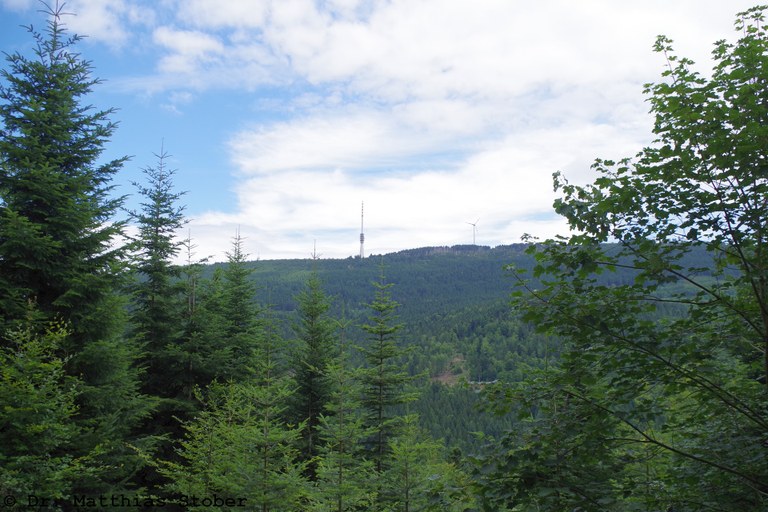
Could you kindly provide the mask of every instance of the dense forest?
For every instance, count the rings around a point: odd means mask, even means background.
[[[768,510],[768,199],[768,42],[762,6],[737,15],[737,41],[716,43],[712,74],[701,75],[660,36],[655,49],[669,64],[660,81],[646,86],[657,141],[630,159],[595,161],[596,180],[583,188],[554,173],[555,209],[573,228],[569,236],[493,248],[479,246],[431,247],[363,258],[252,261],[235,233],[225,263],[210,264],[187,257],[195,241],[175,238],[186,222],[183,198],[162,150],[135,186],[141,205],[120,222],[124,199],[114,194],[112,181],[128,159],[103,162],[100,155],[116,129],[111,111],[90,108],[86,98],[101,83],[75,51],[79,38],[66,32],[55,5],[42,32],[31,30],[34,55],[8,54],[0,79],[0,507],[10,510],[124,510],[623,511]]]

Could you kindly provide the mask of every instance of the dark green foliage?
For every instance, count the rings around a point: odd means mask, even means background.
[[[318,276],[314,273],[307,282],[306,287],[296,298],[300,320],[293,328],[299,340],[293,362],[294,377],[296,384],[296,391],[293,398],[290,415],[296,423],[302,422],[306,424],[302,436],[302,456],[309,461],[318,454],[318,446],[317,437],[321,414],[330,414],[326,407],[331,399],[333,382],[328,378],[327,369],[336,352],[335,341],[336,324],[328,315],[331,303],[324,293]],[[310,462],[308,467],[310,471],[310,477],[314,478],[314,463]]]
[[[228,264],[223,267],[217,267],[210,278],[206,278],[203,263],[191,261],[183,267],[180,284],[183,288],[184,309],[181,335],[169,347],[173,371],[177,372],[173,379],[179,387],[177,394],[184,401],[193,402],[193,389],[198,386],[206,386],[213,381],[242,381],[253,375],[254,362],[257,340],[263,327],[260,317],[260,309],[254,299],[255,285],[250,276],[252,269],[244,263],[247,256],[242,252],[242,240],[238,235],[233,239],[231,252],[227,252]],[[184,242],[191,248],[191,240]]]
[[[363,394],[361,404],[365,413],[365,426],[373,432],[368,444],[369,455],[378,473],[385,468],[389,442],[396,431],[397,416],[396,407],[412,401],[415,397],[407,392],[406,386],[414,379],[401,366],[402,355],[404,351],[398,344],[398,333],[402,328],[402,324],[397,323],[396,309],[398,305],[391,297],[391,283],[387,283],[382,269],[378,282],[374,282],[375,295],[373,301],[368,304],[370,315],[367,323],[361,326],[368,335],[367,343],[359,348],[365,359],[366,365],[360,376]]]
[[[175,395],[186,411],[184,416],[197,409],[197,401],[194,396],[196,387],[206,385],[213,380],[218,368],[222,368],[230,358],[219,346],[224,338],[225,322],[223,316],[222,281],[220,275],[216,275],[211,279],[203,279],[203,262],[193,261],[192,252],[194,248],[191,238],[187,238],[182,244],[187,253],[187,263],[180,268],[180,280],[178,284],[182,291],[181,304],[183,311],[180,320],[181,333],[167,348],[171,365],[166,369],[174,374]]]
[[[418,414],[423,424],[434,436],[466,451],[476,449],[478,442],[471,432],[484,431],[494,435],[510,424],[509,420],[490,416],[476,410],[478,387],[471,389],[453,387],[464,381],[521,380],[532,370],[557,357],[558,345],[554,340],[540,334],[510,311],[507,297],[513,286],[502,266],[511,260],[519,267],[533,267],[533,258],[525,254],[522,245],[494,248],[427,248],[386,255],[380,259],[387,267],[387,280],[396,287],[399,301],[404,305],[397,312],[404,326],[399,333],[402,344],[412,348],[402,352],[399,361],[402,369],[413,375],[427,373],[433,380],[447,383],[438,390],[428,386],[422,388],[421,398],[408,406],[410,411]],[[305,288],[307,280],[315,273],[322,281],[324,290],[335,298],[328,314],[337,317],[343,308],[351,321],[346,334],[352,339],[361,339],[367,335],[359,326],[366,321],[371,281],[380,273],[380,265],[370,258],[363,260],[272,260],[246,263],[259,287],[256,294],[264,301],[271,300],[277,305],[273,313],[283,326],[294,325],[298,306],[290,299]],[[224,265],[206,266],[204,275],[223,271]],[[352,365],[363,365],[361,354],[352,353],[350,361]],[[633,278],[628,274],[620,273],[608,278],[628,281]],[[287,337],[295,334],[289,328],[280,331]]]
[[[139,232],[133,243],[136,251],[134,265],[137,277],[131,289],[133,299],[132,316],[133,329],[147,356],[143,362],[146,367],[145,388],[151,394],[168,397],[167,367],[169,362],[166,352],[169,345],[178,338],[181,328],[180,321],[182,310],[180,295],[181,290],[178,284],[179,268],[174,262],[181,248],[181,243],[176,238],[178,231],[184,224],[183,207],[177,204],[183,194],[173,191],[173,177],[176,171],[167,167],[168,154],[163,149],[156,155],[157,165],[143,168],[146,184],[133,183],[142,197],[141,209],[130,214]]]
[[[389,459],[386,470],[381,476],[384,482],[379,502],[386,504],[384,510],[417,511],[431,511],[435,512],[472,510],[474,502],[469,490],[469,479],[452,464],[443,459],[441,444],[428,437],[419,427],[416,415],[407,415],[399,419],[401,423],[398,434],[389,441]]]
[[[68,354],[64,364],[67,374],[79,378],[76,419],[81,428],[72,442],[72,457],[86,457],[99,446],[101,461],[113,471],[99,482],[86,472],[72,476],[81,480],[75,485],[82,491],[99,492],[118,488],[137,463],[126,444],[131,441],[130,430],[147,411],[147,403],[137,392],[137,372],[132,367],[137,352],[131,343],[118,339],[124,327],[123,302],[115,296],[124,276],[124,250],[116,245],[122,235],[123,224],[112,219],[123,200],[114,196],[111,181],[126,159],[97,163],[116,126],[109,120],[113,110],[95,110],[83,101],[98,80],[91,77],[91,64],[82,60],[73,49],[80,38],[66,35],[58,3],[45,13],[50,16],[43,33],[29,29],[35,41],[35,59],[29,59],[18,53],[5,56],[9,67],[0,71],[0,123],[0,337],[5,347],[14,344],[9,334],[29,327],[27,313],[30,302],[41,334],[49,322],[64,321],[69,334],[57,348],[59,354]]]
[[[43,34],[31,30],[36,42],[35,61],[16,53],[7,56],[8,68],[0,71],[4,84],[0,85],[0,116],[3,128],[0,143],[0,272],[4,286],[0,292],[4,323],[8,324],[24,318],[28,300],[34,301],[41,315],[48,318],[59,316],[72,322],[72,333],[66,347],[77,352],[88,342],[108,338],[114,331],[111,315],[105,314],[105,303],[114,289],[123,250],[112,248],[112,242],[122,234],[123,224],[111,222],[123,199],[111,197],[110,179],[121,167],[125,158],[99,165],[95,164],[116,126],[108,120],[113,110],[97,111],[80,103],[98,81],[90,77],[91,66],[72,50],[79,37],[67,35],[58,12],[54,10]]]
[[[329,510],[340,512],[370,508],[375,501],[375,475],[372,462],[364,457],[363,443],[370,433],[364,426],[360,402],[361,390],[357,379],[358,369],[350,367],[344,325],[342,326],[337,355],[325,368],[325,378],[331,385],[331,394],[320,417],[317,432],[319,457],[316,462],[315,477],[317,510]]]
[[[497,405],[515,410],[521,419],[528,417],[499,442],[483,467],[487,475],[484,487],[491,504],[559,510],[762,510],[768,502],[768,452],[764,440],[768,430],[768,365],[768,269],[765,262],[768,181],[765,176],[765,127],[768,123],[768,42],[763,24],[763,7],[740,13],[737,25],[741,37],[736,44],[716,43],[716,64],[710,80],[690,70],[691,62],[673,55],[668,39],[659,37],[655,49],[666,57],[669,67],[660,83],[646,86],[655,117],[655,145],[620,163],[598,160],[593,168],[600,174],[591,186],[577,187],[555,175],[555,187],[564,195],[554,205],[578,234],[532,246],[535,286],[520,277],[523,290],[515,302],[521,313],[542,331],[563,339],[562,362],[539,378],[495,397]],[[598,277],[621,268],[631,269],[634,279],[608,286]],[[713,263],[708,267],[692,264],[689,255],[705,249]],[[617,246],[601,245],[614,239]]]
[[[478,433],[492,437],[500,435],[511,427],[514,422],[509,416],[498,416],[489,414],[482,409],[483,401],[481,391],[484,386],[461,383],[454,385],[445,385],[438,382],[433,382],[422,388],[416,401],[408,406],[411,411],[418,412],[420,424],[430,432],[431,438],[442,440],[447,447],[456,448],[467,453],[474,453],[484,444]]]
[[[260,319],[261,311],[255,300],[256,288],[251,276],[252,270],[247,264],[247,254],[243,253],[242,246],[243,241],[238,232],[233,241],[231,252],[227,253],[228,266],[222,272],[222,282],[223,318],[225,325],[223,344],[230,360],[222,366],[216,377],[227,379],[243,379],[252,373],[256,348],[258,332],[263,326]]]
[[[226,282],[220,295],[222,311],[228,311],[227,306],[240,308],[242,301],[253,313],[248,317],[243,317],[244,324],[234,327],[232,332],[243,336],[248,342],[249,357],[247,361],[249,377],[236,382],[231,380],[224,384],[214,382],[197,395],[205,408],[184,424],[185,436],[178,451],[179,460],[164,460],[162,472],[170,481],[165,489],[172,494],[207,496],[217,495],[235,500],[246,498],[246,508],[254,510],[303,510],[310,499],[311,489],[304,476],[305,464],[300,462],[297,447],[304,424],[288,424],[284,417],[296,385],[284,369],[285,343],[275,333],[266,311],[260,314],[261,318],[256,322],[256,307],[248,296],[239,296],[239,301],[227,303]],[[230,264],[235,264],[241,241],[238,236],[235,241],[235,250],[230,256]],[[233,322],[224,322],[225,329],[232,327]],[[232,354],[229,346],[226,352]]]
[[[264,327],[260,315],[261,311],[254,299],[255,283],[250,279],[251,269],[244,264],[246,256],[242,251],[242,240],[238,235],[233,239],[231,252],[227,252],[228,263],[226,267],[218,268],[210,279],[202,278],[202,264],[190,263],[183,268],[182,282],[184,287],[185,313],[183,317],[183,333],[168,349],[172,354],[172,366],[176,374],[173,379],[180,386],[176,395],[186,401],[192,402],[192,392],[195,386],[206,386],[214,380],[242,382],[253,376],[258,341]]]
[[[191,262],[181,268],[181,278],[172,282],[172,288],[181,292],[174,300],[179,313],[172,320],[176,322],[178,332],[163,345],[148,353],[149,358],[161,363],[162,372],[158,374],[159,387],[153,391],[161,399],[161,403],[148,426],[156,434],[166,436],[158,457],[171,461],[176,455],[173,448],[183,437],[183,423],[191,421],[200,411],[201,404],[197,391],[215,382],[248,383],[255,373],[257,347],[265,334],[258,317],[259,311],[253,299],[254,286],[249,277],[250,272],[243,264],[246,256],[242,253],[242,241],[238,235],[233,241],[232,251],[227,253],[229,265],[216,271],[211,279],[201,279],[202,264]],[[147,474],[153,485],[158,485],[157,475]],[[190,253],[193,247],[189,239],[184,244]]]
[[[144,369],[143,391],[157,401],[157,405],[143,427],[143,431],[162,440],[157,449],[157,456],[168,456],[171,452],[171,441],[181,434],[177,418],[187,417],[194,408],[191,395],[191,385],[186,381],[185,368],[180,368],[176,344],[182,334],[184,317],[183,289],[178,279],[181,270],[173,260],[177,257],[182,245],[176,238],[178,230],[184,225],[183,207],[177,204],[182,195],[174,191],[173,179],[175,171],[167,167],[168,154],[162,149],[156,156],[157,164],[143,169],[146,184],[133,183],[142,199],[140,210],[131,212],[131,217],[140,232],[132,241],[135,278],[129,287],[131,298],[131,335],[143,347],[141,364]],[[155,486],[158,476],[150,471],[141,475],[141,485]]]

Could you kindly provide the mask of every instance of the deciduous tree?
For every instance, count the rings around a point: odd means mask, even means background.
[[[598,176],[590,186],[574,186],[557,173],[554,186],[563,196],[555,202],[556,211],[565,217],[575,234],[531,246],[538,263],[533,273],[537,283],[521,281],[526,290],[516,301],[516,307],[542,330],[564,340],[561,366],[548,373],[545,385],[527,386],[512,394],[523,416],[533,417],[533,423],[509,437],[504,453],[513,445],[545,457],[520,466],[505,463],[506,454],[494,461],[510,471],[495,484],[505,498],[495,502],[563,509],[556,498],[569,495],[568,507],[592,510],[641,508],[659,510],[759,510],[768,504],[768,453],[764,441],[768,428],[768,229],[768,179],[765,174],[768,154],[768,40],[764,22],[765,6],[739,13],[736,25],[740,36],[734,44],[722,40],[714,46],[714,68],[710,77],[694,72],[692,61],[676,56],[668,39],[660,36],[654,48],[668,64],[661,81],[646,87],[655,121],[656,142],[633,158],[619,161],[597,160],[593,167]],[[608,285],[599,276],[617,268],[631,269],[633,281]],[[566,437],[556,423],[565,420],[555,406],[585,417],[584,427],[570,421]],[[711,266],[692,265],[696,251],[709,253]],[[587,442],[603,449],[603,458],[581,449]],[[558,442],[570,457],[553,458]]]

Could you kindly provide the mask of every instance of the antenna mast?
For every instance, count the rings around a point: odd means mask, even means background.
[[[361,202],[361,220],[360,243],[360,256],[359,254],[360,259],[364,259],[364,239],[365,239],[363,227],[364,211],[364,202]]]

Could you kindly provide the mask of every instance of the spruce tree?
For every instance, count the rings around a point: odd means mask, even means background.
[[[223,347],[229,355],[229,362],[219,368],[218,377],[226,379],[243,380],[252,374],[257,341],[260,331],[263,327],[260,316],[261,309],[255,300],[256,287],[252,277],[253,269],[247,262],[248,254],[243,251],[243,239],[238,231],[231,243],[231,251],[227,252],[227,264],[222,272],[222,309],[224,325]]]
[[[253,372],[254,356],[261,326],[259,322],[259,309],[253,298],[255,292],[242,248],[242,240],[238,234],[233,241],[232,251],[227,253],[228,263],[222,268],[217,268],[210,279],[201,279],[202,266],[191,262],[184,267],[178,283],[183,294],[180,304],[184,307],[179,316],[180,331],[163,349],[165,382],[163,392],[176,403],[178,418],[188,417],[197,410],[198,402],[193,392],[196,387],[204,388],[213,381],[242,381]]]
[[[167,348],[179,337],[182,316],[181,291],[178,281],[180,270],[174,261],[181,249],[182,243],[176,239],[176,234],[185,223],[184,206],[177,204],[184,193],[174,191],[173,177],[176,171],[167,167],[168,154],[161,148],[160,154],[156,154],[157,164],[143,169],[146,184],[133,182],[142,198],[141,209],[131,212],[132,220],[139,230],[138,236],[134,239],[136,280],[132,287],[133,297],[132,319],[135,336],[139,340],[146,355],[143,363],[146,367],[144,386],[147,393],[160,396],[167,396],[168,387],[167,362]]]
[[[182,243],[176,239],[176,234],[185,222],[182,205],[177,204],[184,193],[175,192],[173,179],[176,171],[167,167],[168,153],[161,147],[160,154],[155,154],[157,164],[143,168],[144,183],[133,182],[141,198],[140,208],[129,213],[138,233],[132,241],[134,279],[129,288],[132,301],[131,318],[133,339],[141,346],[143,356],[140,364],[144,367],[143,391],[157,401],[157,406],[142,428],[143,432],[161,439],[157,447],[157,456],[167,456],[172,450],[170,442],[182,434],[177,418],[188,416],[193,407],[178,396],[185,380],[175,364],[176,356],[173,346],[180,336],[183,328],[183,289],[179,280],[180,268],[174,261],[181,249]],[[141,474],[141,484],[155,487],[158,477],[152,470]]]
[[[443,446],[438,442],[430,438],[419,426],[418,415],[410,414],[400,418],[401,425],[400,432],[390,440],[390,448],[388,468],[381,477],[385,484],[378,502],[385,504],[384,509],[408,512],[415,511],[454,512],[477,509],[469,490],[469,479],[458,468],[443,459]]]
[[[302,474],[302,467],[293,463],[297,455],[295,445],[300,434],[299,429],[285,424],[281,418],[288,389],[284,380],[279,378],[258,384],[252,383],[213,384],[206,392],[205,409],[193,419],[185,423],[186,435],[179,450],[181,462],[172,461],[163,463],[161,471],[170,481],[165,489],[170,492],[169,500],[184,505],[184,497],[196,496],[201,499],[217,497],[231,504],[221,510],[257,510],[261,511],[304,510],[309,488]],[[202,503],[197,506],[185,506],[184,510],[208,510],[212,508]]]
[[[293,364],[297,389],[293,401],[291,415],[296,422],[306,422],[302,438],[302,456],[309,461],[318,454],[318,444],[317,435],[321,414],[329,414],[326,405],[331,401],[332,383],[328,378],[327,370],[334,353],[335,324],[327,313],[332,304],[323,291],[319,276],[314,271],[307,282],[306,287],[297,297],[300,320],[294,327],[299,343]],[[315,463],[309,462],[310,477],[314,478]]]
[[[33,59],[16,52],[5,57],[9,67],[0,71],[0,344],[7,346],[14,344],[10,334],[27,320],[28,303],[32,303],[42,332],[50,321],[64,321],[69,334],[57,350],[69,356],[64,365],[67,374],[80,378],[76,418],[82,429],[71,452],[77,457],[88,454],[99,445],[102,461],[113,470],[102,477],[113,482],[94,480],[84,473],[77,487],[84,492],[102,492],[110,490],[136,466],[126,446],[137,441],[131,438],[131,429],[147,411],[147,403],[137,394],[136,349],[120,337],[124,326],[123,305],[116,295],[123,275],[125,251],[119,244],[124,224],[113,219],[123,199],[114,195],[112,178],[122,167],[125,157],[99,164],[103,149],[116,127],[110,120],[113,109],[97,110],[83,101],[99,80],[91,77],[92,66],[73,50],[80,37],[68,35],[63,23],[61,6],[57,3],[47,10],[48,20],[43,32],[28,28],[36,44]]]
[[[405,352],[398,344],[398,335],[404,324],[397,323],[396,310],[400,305],[392,299],[390,289],[394,284],[386,282],[383,267],[378,281],[373,283],[375,290],[374,300],[368,306],[371,312],[367,323],[361,326],[368,335],[368,343],[360,348],[367,366],[361,374],[361,381],[363,389],[362,406],[365,412],[365,424],[373,433],[367,444],[370,457],[374,462],[376,471],[380,472],[385,469],[389,443],[396,431],[397,407],[415,399],[406,389],[407,384],[413,380],[402,368],[402,357]]]
[[[111,315],[102,314],[116,282],[115,267],[121,264],[124,249],[113,247],[113,242],[122,235],[123,224],[112,220],[123,200],[112,196],[111,179],[124,163],[124,158],[101,164],[96,163],[116,125],[108,120],[113,110],[96,111],[82,104],[83,99],[99,81],[90,77],[91,64],[79,58],[72,47],[80,38],[67,35],[58,6],[48,12],[50,18],[43,34],[28,27],[36,42],[35,59],[29,59],[18,53],[5,56],[9,67],[0,72],[0,122],[0,274],[4,285],[0,291],[0,310],[6,324],[25,318],[28,301],[33,301],[41,315],[50,318],[58,316],[72,323],[71,347],[79,351],[87,342],[104,339],[115,331]]]
[[[364,442],[370,433],[364,426],[363,413],[360,402],[361,393],[360,384],[357,379],[358,369],[350,367],[348,349],[345,342],[345,324],[342,323],[337,353],[326,369],[326,379],[332,383],[330,400],[325,405],[325,412],[320,415],[317,431],[319,457],[315,468],[316,502],[316,510],[341,512],[368,509],[376,502],[375,475],[372,462],[365,457],[363,448]]]
[[[0,412],[0,495],[18,497],[37,496],[52,500],[69,500],[72,492],[73,474],[80,472],[98,472],[99,468],[88,465],[87,457],[74,457],[66,453],[80,432],[75,422],[77,387],[75,378],[66,376],[64,369],[64,361],[55,354],[67,334],[65,326],[53,323],[42,335],[37,335],[30,324],[6,333],[10,345],[0,347],[0,403],[4,404]]]
[[[222,340],[224,331],[222,314],[220,306],[221,300],[220,272],[215,271],[213,278],[203,278],[204,265],[208,259],[196,260],[193,254],[195,247],[190,233],[182,243],[186,256],[186,262],[180,269],[180,282],[183,298],[182,302],[183,312],[181,316],[181,335],[169,349],[169,357],[174,361],[175,381],[177,386],[176,395],[180,401],[184,401],[189,405],[188,410],[197,410],[197,401],[195,397],[195,389],[199,386],[206,386],[213,378],[212,366],[218,366],[223,362],[211,354],[209,349],[215,345],[214,340]]]

